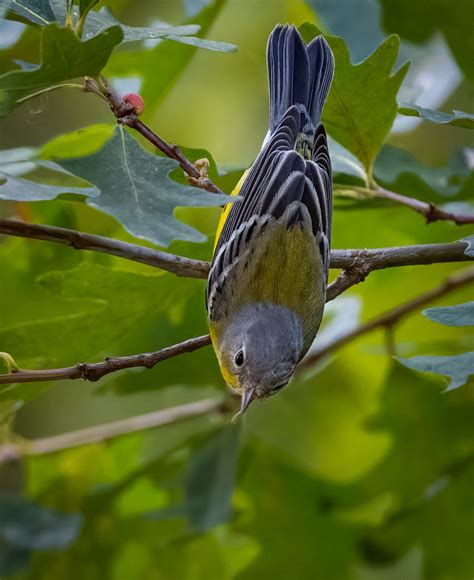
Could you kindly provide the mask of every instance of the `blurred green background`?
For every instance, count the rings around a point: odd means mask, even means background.
[[[311,580],[470,580],[474,577],[473,458],[473,383],[442,395],[446,380],[406,369],[387,354],[384,332],[374,332],[346,346],[272,400],[253,407],[236,426],[226,417],[212,415],[102,443],[0,466],[0,489],[21,495],[63,517],[25,512],[25,518],[38,523],[29,542],[16,544],[0,533],[0,575],[14,580],[136,580],[306,579]],[[194,49],[166,41],[153,48],[134,43],[116,51],[104,72],[121,91],[139,90],[147,102],[144,118],[165,140],[210,151],[221,169],[242,171],[255,158],[267,129],[266,40],[277,22],[315,22],[321,29],[346,38],[354,63],[365,59],[391,31],[402,36],[401,62],[410,57],[414,62],[398,99],[448,111],[472,109],[472,3],[460,2],[454,16],[450,2],[352,0],[176,1],[106,1],[118,19],[131,25],[149,25],[158,19],[175,24],[196,20],[202,24],[204,37],[237,44],[237,53],[224,54]],[[178,278],[109,256],[77,252],[54,244],[4,237],[0,242],[0,350],[10,352],[22,367],[43,368],[153,350],[205,332],[204,281]],[[24,385],[19,396],[12,389],[0,392],[0,410],[5,417],[18,409],[12,428],[26,438],[39,438],[208,397],[222,398],[226,391],[210,347],[160,364],[152,370],[136,370],[113,374],[94,385],[80,381]],[[333,248],[377,247],[454,241],[473,232],[442,221],[426,226],[422,217],[404,207],[363,202],[347,204],[335,199]],[[320,343],[439,284],[460,265],[434,265],[378,271],[328,306]],[[106,105],[94,96],[63,90],[22,105],[0,122],[0,149],[41,145],[62,134],[112,120]],[[473,143],[469,130],[399,117],[388,142],[413,154],[433,180]],[[84,204],[64,200],[24,204],[2,203],[0,215],[73,228],[134,242],[118,222]],[[437,325],[417,312],[397,324],[394,335],[397,355],[456,354],[474,349],[473,329]],[[1,73],[11,69],[11,55],[33,63],[38,59],[38,31],[2,21]],[[219,209],[179,209],[179,216],[209,236],[208,244],[173,243],[169,251],[209,260]],[[400,193],[436,195],[413,174],[397,181]],[[472,299],[473,291],[469,286],[436,303],[453,305]],[[184,62],[180,75],[167,77],[167,62]],[[96,133],[82,141],[91,152],[100,140]],[[52,157],[65,145],[52,143],[48,151]],[[438,195],[436,202],[455,201]]]

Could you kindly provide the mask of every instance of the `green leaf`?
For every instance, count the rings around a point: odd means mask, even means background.
[[[397,111],[396,95],[410,64],[406,63],[392,75],[392,70],[396,62],[400,41],[395,34],[388,38],[362,63],[354,66],[351,62],[348,47],[340,37],[325,36],[335,56],[335,73],[330,92],[324,108],[322,119],[330,135],[358,158],[369,173],[376,157],[394,121]],[[300,29],[307,42],[320,32],[312,25],[306,22]]]
[[[452,356],[418,356],[410,358],[397,358],[403,365],[409,368],[425,372],[429,372],[450,377],[450,381],[446,390],[450,391],[462,386],[468,381],[470,376],[474,375],[474,351]]]
[[[423,311],[423,315],[435,322],[449,326],[474,326],[474,302],[466,302],[466,303],[445,307],[430,308]]]
[[[65,193],[74,194],[90,197],[94,197],[100,194],[99,190],[94,187],[78,187],[58,186],[43,184],[18,177],[13,177],[0,171],[0,199],[6,200],[23,201],[34,201],[51,200]]]
[[[82,15],[92,9],[94,6],[98,4],[100,0],[79,0],[79,10],[81,15]]]
[[[453,110],[452,114],[425,108],[414,104],[400,103],[399,105],[398,112],[406,116],[412,116],[422,118],[437,124],[448,124],[471,129],[474,128],[474,115],[457,110]]]
[[[364,422],[371,432],[386,436],[389,442],[386,453],[366,476],[346,490],[346,501],[358,502],[376,497],[385,498],[386,508],[379,511],[378,525],[367,528],[361,541],[365,560],[379,566],[393,563],[415,547],[421,548],[423,555],[423,580],[443,580],[449,578],[469,578],[473,569],[474,559],[470,546],[474,525],[472,514],[462,507],[469,503],[472,495],[473,457],[472,423],[473,403],[467,388],[446,396],[440,396],[438,381],[395,364],[388,374],[378,394],[376,415]],[[403,575],[392,580],[406,579]],[[439,522],[443,522],[440,536]],[[441,540],[444,549],[439,549]]]
[[[61,28],[56,24],[51,24],[44,28],[42,35],[42,64],[38,69],[31,71],[12,71],[0,77],[0,116],[4,116],[13,108],[21,102],[49,87],[80,76],[97,76],[107,62],[114,47],[122,41],[122,32],[119,27],[110,28],[99,35],[86,42],[82,42],[72,30]]]
[[[58,549],[63,548],[70,544],[79,533],[81,526],[81,517],[77,514],[62,514],[25,500],[19,497],[2,493],[0,497],[0,537],[10,544],[22,549]]]
[[[240,425],[236,424],[225,427],[213,436],[202,449],[195,453],[190,463],[186,479],[186,511],[189,521],[195,531],[202,532],[228,520],[232,512],[231,498],[234,490],[240,439]]]
[[[441,167],[430,166],[421,162],[413,155],[407,151],[388,145],[384,145],[381,150],[375,162],[374,169],[374,174],[378,182],[383,184],[391,190],[429,202],[444,202],[454,198],[458,200],[465,199],[469,201],[472,197],[472,189],[474,185],[474,175],[469,166],[467,150],[460,152],[453,156],[449,163]]]
[[[44,26],[56,20],[56,18],[51,6],[49,0],[0,0],[0,8],[5,8],[26,19],[34,24]]]
[[[228,197],[205,192],[192,187],[179,184],[169,178],[169,173],[179,165],[176,161],[148,153],[122,127],[118,127],[113,136],[99,151],[89,156],[75,159],[58,160],[59,165],[97,186],[102,193],[93,200],[87,200],[90,205],[113,216],[121,222],[129,232],[140,238],[147,239],[159,245],[165,246],[175,239],[195,241],[205,241],[205,237],[194,229],[176,220],[173,213],[177,206],[196,206],[200,207],[220,205],[228,201]]]
[[[98,150],[111,138],[116,127],[116,124],[99,124],[89,126],[70,133],[60,135],[49,141],[40,148],[38,155],[44,159],[79,157],[84,156],[92,153]]]

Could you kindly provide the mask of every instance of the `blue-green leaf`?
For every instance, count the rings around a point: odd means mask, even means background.
[[[474,257],[474,235],[472,235],[462,239],[461,241],[467,243],[467,246],[464,252],[465,255],[472,257]]]
[[[452,356],[417,356],[410,358],[399,358],[398,360],[405,366],[409,368],[425,372],[429,372],[450,377],[450,381],[446,390],[449,391],[462,386],[467,382],[470,376],[474,375],[474,351]]]
[[[430,308],[423,311],[423,315],[433,321],[449,326],[474,326],[474,302],[466,302],[466,303],[445,307]]]
[[[112,138],[98,151],[86,157],[58,160],[59,165],[76,175],[96,185],[100,190],[100,195],[87,201],[90,205],[113,216],[121,222],[129,232],[136,236],[164,246],[176,239],[195,241],[206,241],[205,236],[189,226],[178,221],[173,214],[176,207],[188,206],[201,207],[221,205],[229,200],[228,196],[213,194],[177,183],[169,178],[169,173],[178,167],[178,163],[174,160],[149,153],[121,127],[117,127]]]
[[[0,497],[0,537],[11,545],[24,549],[62,549],[72,542],[79,532],[81,527],[81,517],[77,514],[63,514],[25,500],[18,496],[2,493]]]
[[[448,124],[471,129],[474,128],[474,116],[473,114],[455,110],[451,113],[442,112],[423,107],[413,104],[400,103],[399,106],[398,112],[406,116],[412,116],[422,118],[437,124]]]
[[[51,6],[49,0],[0,0],[0,8],[4,8],[10,10],[34,24],[44,26],[56,20],[56,18]]]
[[[191,525],[197,531],[203,531],[226,521],[232,514],[231,498],[234,489],[240,437],[240,424],[235,424],[226,427],[213,436],[204,447],[195,454],[190,464],[186,480],[186,512]]]

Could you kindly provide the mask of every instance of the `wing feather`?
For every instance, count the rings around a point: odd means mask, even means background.
[[[331,183],[331,168],[325,131],[322,123],[316,128],[312,159],[305,159],[295,150],[301,119],[301,112],[297,106],[292,106],[287,110],[280,123],[268,140],[251,168],[239,192],[241,199],[234,203],[228,215],[215,249],[214,257],[208,281],[207,293],[208,305],[225,281],[228,274],[253,239],[257,238],[271,221],[284,219],[288,228],[298,223],[303,227],[311,228],[315,241],[319,248],[326,273],[329,265],[329,248],[331,233],[332,190]],[[291,212],[286,211],[291,204]]]

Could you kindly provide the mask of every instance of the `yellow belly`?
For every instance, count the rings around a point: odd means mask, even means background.
[[[268,227],[264,234],[253,240],[229,275],[214,303],[213,310],[214,314],[210,322],[213,343],[218,348],[223,329],[236,313],[246,305],[260,302],[278,304],[291,309],[300,317],[304,333],[305,348],[309,348],[320,323],[325,300],[325,274],[320,254],[311,232],[296,226],[287,229],[285,225],[277,222]]]

